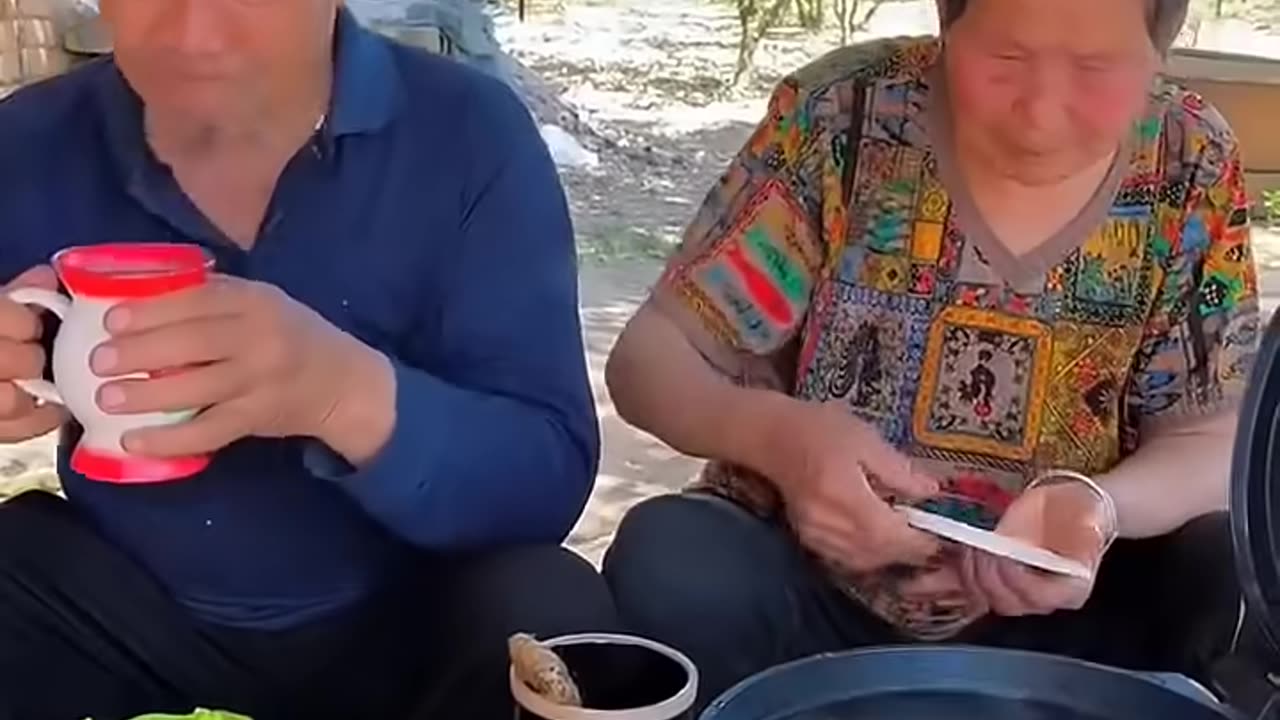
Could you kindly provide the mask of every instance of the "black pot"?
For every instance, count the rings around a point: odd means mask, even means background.
[[[1241,720],[1242,716],[1218,702],[1210,693],[1183,677],[1132,673],[1061,657],[1026,652],[958,646],[907,646],[869,649],[815,657],[774,668],[744,682],[727,692],[703,713],[702,720],[1147,720]]]
[[[1235,549],[1234,555],[1247,609],[1262,637],[1265,657],[1280,658],[1280,500],[1280,423],[1280,312],[1273,316],[1261,343],[1242,405],[1233,452],[1231,480],[1230,518]],[[1253,338],[1239,337],[1235,342],[1248,342]]]

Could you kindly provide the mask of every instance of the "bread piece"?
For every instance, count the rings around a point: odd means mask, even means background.
[[[509,653],[516,676],[530,688],[549,701],[562,705],[574,707],[582,707],[581,695],[566,665],[556,653],[529,635],[520,633],[509,638]]]

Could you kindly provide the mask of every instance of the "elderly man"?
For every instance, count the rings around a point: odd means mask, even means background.
[[[111,719],[205,705],[271,718],[509,718],[504,639],[513,630],[543,634],[613,628],[612,600],[592,567],[558,547],[582,509],[594,476],[599,443],[577,321],[574,240],[555,170],[526,110],[505,87],[460,65],[395,45],[360,28],[338,0],[102,0],[102,10],[114,33],[116,55],[16,94],[0,105],[0,275],[13,286],[56,286],[45,263],[61,247],[110,241],[180,240],[205,246],[223,274],[205,288],[119,306],[105,320],[113,336],[92,353],[93,371],[108,377],[193,365],[191,372],[105,384],[97,401],[112,413],[207,407],[193,422],[125,436],[126,450],[156,458],[213,452],[210,468],[184,481],[127,486],[89,480],[69,469],[65,434],[59,469],[68,499],[30,493],[0,505],[0,719]],[[35,405],[7,379],[39,376],[44,361],[37,315],[4,300],[0,314],[0,436],[7,443],[37,437],[65,422],[59,407]]]
[[[1113,664],[1200,673],[1230,634],[1238,605],[1224,515],[1233,412],[1256,342],[1258,314],[1240,161],[1231,130],[1202,99],[1159,81],[1156,72],[1186,13],[1186,0],[946,0],[941,39],[884,40],[839,51],[785,79],[772,98],[770,113],[708,199],[649,301],[620,338],[607,371],[621,415],[680,449],[712,460],[697,492],[643,502],[625,518],[604,567],[621,612],[638,629],[687,650],[703,668],[706,697],[769,665],[812,653],[893,642],[955,641],[1065,653]],[[910,526],[893,504],[906,503],[1048,547],[1101,572],[1079,581],[945,543]]]

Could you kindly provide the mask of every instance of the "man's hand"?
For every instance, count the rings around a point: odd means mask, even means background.
[[[1107,546],[1106,509],[1100,498],[1083,484],[1069,482],[1055,485],[1044,485],[1030,489],[1011,504],[997,527],[996,532],[1026,541],[1082,563],[1096,572]],[[1058,611],[1080,609],[1090,597],[1094,579],[1084,580],[1051,574],[1014,561],[973,550],[967,550],[962,572],[966,585],[997,614],[1005,616],[1042,615]]]
[[[247,436],[276,437],[317,437],[356,463],[374,454],[390,435],[394,420],[394,377],[387,359],[271,285],[217,275],[207,285],[152,299],[120,303],[104,319],[112,339],[93,350],[91,366],[100,377],[149,372],[150,379],[123,379],[102,385],[97,401],[105,411],[118,414],[202,409],[194,420],[176,425],[142,429],[126,434],[122,442],[130,452],[161,457],[211,453]]]
[[[38,311],[13,302],[0,295],[0,443],[22,442],[51,432],[67,419],[65,408],[51,404],[38,405],[32,397],[14,384],[12,380],[37,379],[42,376],[45,363],[45,353],[39,342],[42,328]],[[4,293],[20,288],[29,287],[57,290],[58,280],[52,269],[47,266],[37,266],[24,273],[2,289]]]
[[[903,515],[892,509],[888,498],[918,501],[938,493],[937,482],[912,471],[909,460],[887,444],[873,427],[853,417],[841,406],[806,404],[793,405],[794,411],[777,425],[776,437],[787,438],[779,442],[770,476],[783,493],[790,520],[802,543],[811,551],[842,568],[854,571],[868,571],[894,564],[922,564],[939,551],[939,544],[931,537],[909,526]]]

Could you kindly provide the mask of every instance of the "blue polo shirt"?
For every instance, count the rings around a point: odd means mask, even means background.
[[[293,626],[350,606],[430,555],[517,543],[557,543],[565,537],[585,505],[598,460],[598,435],[578,320],[576,263],[571,225],[556,172],[529,114],[505,84],[459,64],[391,43],[362,27],[344,10],[336,34],[334,94],[326,124],[286,167],[255,245],[248,252],[234,245],[197,210],[144,141],[141,103],[109,59],[19,92],[0,104],[0,280],[8,280],[66,246],[121,241],[190,241],[209,248],[223,272],[274,284],[394,361],[397,422],[389,444],[370,464],[354,470],[315,439],[246,439],[219,452],[206,472],[188,480],[148,486],[121,486],[92,481],[71,472],[66,461],[75,430],[64,433],[58,468],[68,496],[110,541],[132,556],[199,618],[221,625],[271,629]]]

